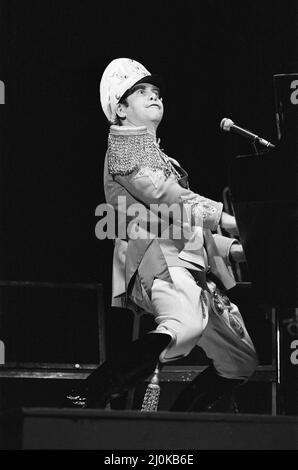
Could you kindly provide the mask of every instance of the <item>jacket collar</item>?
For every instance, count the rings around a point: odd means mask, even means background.
[[[145,135],[147,134],[153,138],[151,139],[155,141],[155,140],[154,136],[149,132],[146,126],[138,126],[134,127],[130,126],[121,126],[114,125],[110,126],[110,134],[115,135],[131,136],[132,135]]]

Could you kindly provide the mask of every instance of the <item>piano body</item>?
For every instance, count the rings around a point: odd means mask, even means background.
[[[231,192],[232,202],[239,229],[241,241],[244,248],[252,284],[259,299],[279,305],[298,306],[298,190],[298,73],[287,75],[274,75],[274,81],[277,124],[279,141],[274,150],[236,157],[231,164],[229,185]]]
[[[280,413],[298,414],[298,212],[298,183],[298,73],[287,75],[275,75],[274,80],[278,142],[273,150],[236,157],[231,164],[229,185],[232,205],[239,229],[240,239],[244,249],[253,293],[258,303],[270,305],[276,313],[275,317],[276,327],[276,352],[278,408]]]

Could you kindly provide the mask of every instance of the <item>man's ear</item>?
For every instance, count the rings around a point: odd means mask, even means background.
[[[120,118],[125,119],[127,114],[126,110],[127,108],[127,106],[123,103],[117,103],[116,108],[116,113]]]

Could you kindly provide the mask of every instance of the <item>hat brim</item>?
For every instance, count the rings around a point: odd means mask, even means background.
[[[157,86],[163,93],[164,87],[165,89],[163,80],[160,76],[156,74],[152,74],[144,77],[139,80],[135,83],[127,90],[125,92],[122,96],[119,101],[123,100],[131,94],[131,90],[137,85],[143,83],[148,83]]]

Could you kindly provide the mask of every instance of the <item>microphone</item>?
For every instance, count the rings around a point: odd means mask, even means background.
[[[227,118],[223,118],[220,124],[220,128],[224,131],[228,132],[231,131],[239,134],[251,141],[253,142],[257,142],[262,145],[268,148],[275,148],[275,145],[251,132],[236,125],[234,123],[231,119]]]

